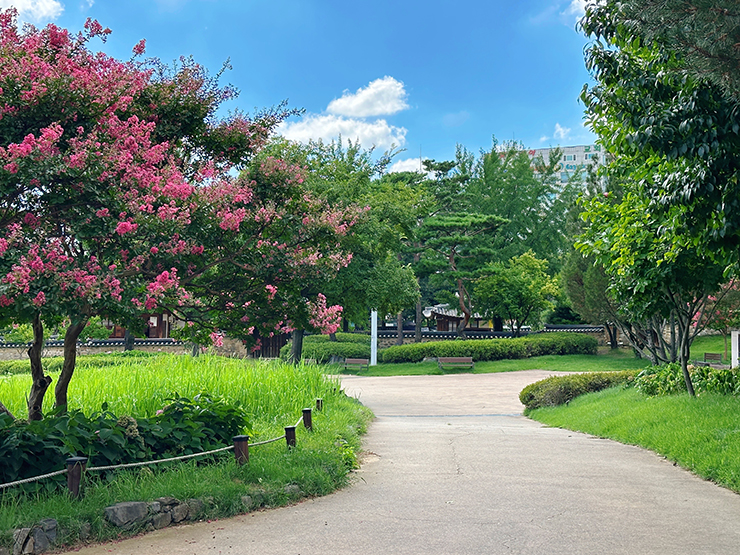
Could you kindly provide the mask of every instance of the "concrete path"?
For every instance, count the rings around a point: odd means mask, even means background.
[[[527,384],[552,374],[529,370],[517,373],[378,378],[344,377],[344,389],[374,410],[378,419],[371,425],[365,444],[368,454],[353,486],[332,495],[285,508],[249,514],[227,520],[170,528],[129,540],[81,549],[79,554],[242,554],[279,555],[376,554],[473,555],[514,554],[640,554],[727,554],[740,552],[740,496],[706,482],[641,449],[564,430],[546,428],[521,416],[518,392]]]

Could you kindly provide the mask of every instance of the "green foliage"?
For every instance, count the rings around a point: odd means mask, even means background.
[[[77,361],[76,365],[77,369],[96,367],[100,368],[119,365],[123,361],[134,359],[144,359],[158,356],[158,353],[152,353],[136,350],[107,354],[81,355],[77,357]],[[0,376],[4,374],[8,375],[30,373],[30,368],[29,361],[26,359],[22,360],[0,360]],[[51,373],[57,373],[61,371],[63,363],[63,357],[49,357],[42,359],[45,371]]]
[[[102,324],[102,318],[99,316],[95,316],[88,321],[81,335],[81,339],[92,339],[105,340],[110,338],[112,331]]]
[[[598,343],[596,339],[585,334],[567,333],[549,333],[545,334],[535,334],[520,338],[504,339],[441,341],[393,346],[380,351],[379,355],[383,363],[419,362],[428,357],[453,356],[470,356],[475,361],[483,361],[524,358],[552,354],[556,355],[577,354],[596,354]]]
[[[107,410],[107,404],[103,405],[101,412],[95,412],[88,416],[79,411],[52,415],[40,421],[14,421],[6,415],[0,415],[0,483],[43,474],[64,468],[65,459],[70,456],[88,456],[90,466],[103,466],[163,458],[169,456],[199,452],[229,445],[233,436],[243,432],[249,426],[243,409],[229,401],[201,394],[191,400],[183,397],[175,398],[156,415],[149,418],[118,417]],[[35,482],[27,485],[28,490],[53,487],[54,482]]]
[[[551,301],[558,293],[557,281],[547,275],[547,262],[536,257],[531,250],[519,256],[513,258],[505,264],[490,265],[482,270],[483,276],[476,281],[475,294],[480,309],[489,317],[504,317],[518,336],[524,324],[538,324],[543,311],[553,306]]]
[[[680,364],[673,363],[647,368],[640,373],[635,381],[635,387],[643,394],[653,396],[673,395],[683,393],[687,391]],[[716,368],[709,366],[689,366],[689,373],[696,393],[712,393],[724,395],[740,395],[740,371],[736,368]]]
[[[25,344],[33,340],[33,331],[30,324],[24,323],[26,324],[16,324],[5,330],[0,333],[5,343],[14,343]]]
[[[384,316],[389,314],[394,315],[407,308],[414,306],[420,298],[419,284],[413,271],[409,265],[402,265],[397,256],[389,255],[385,260],[376,265],[371,275],[367,293],[370,307],[378,311],[380,315]]]
[[[713,0],[689,3],[685,0],[629,0],[621,4],[627,26],[634,35],[642,37],[648,42],[662,41],[680,56],[682,70],[693,76],[710,82],[720,87],[730,96],[740,101],[740,76],[737,69],[740,64],[740,16],[736,0]]]
[[[636,371],[623,371],[621,372],[589,373],[575,374],[563,376],[553,376],[526,386],[520,393],[519,397],[521,402],[525,405],[525,412],[538,408],[562,405],[581,395],[628,383],[635,379]]]
[[[333,356],[345,358],[370,358],[370,335],[343,333],[336,333],[337,341],[332,341],[328,335],[309,335],[304,338],[302,357],[306,359],[313,359],[320,363],[328,363]],[[287,360],[291,352],[292,342],[288,342],[280,351],[281,360]]]

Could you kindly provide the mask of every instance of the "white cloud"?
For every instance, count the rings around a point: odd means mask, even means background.
[[[585,11],[587,0],[572,0],[568,7],[567,7],[563,13],[563,15],[574,15],[578,18],[584,17],[582,16],[585,15]]]
[[[409,172],[426,173],[421,164],[420,158],[407,158],[409,159],[399,160],[395,161],[388,169],[388,173],[405,172]]]
[[[64,10],[64,6],[57,0],[0,0],[0,9],[5,9],[13,7],[18,10],[19,19],[33,23],[44,23],[55,20],[61,15]]]
[[[539,140],[540,142],[544,142],[548,140],[550,138],[546,135],[542,135]]]
[[[406,102],[407,94],[404,88],[404,84],[390,76],[387,76],[370,82],[366,88],[360,88],[354,93],[345,90],[341,98],[332,100],[327,107],[327,111],[332,114],[350,117],[363,117],[387,115],[394,114],[409,107]]]
[[[278,129],[279,133],[290,140],[306,143],[310,140],[322,140],[326,142],[337,139],[340,135],[344,139],[359,140],[361,145],[368,149],[374,146],[380,149],[389,149],[392,145],[401,146],[405,143],[406,128],[389,125],[385,119],[368,121],[352,118],[347,118],[334,115],[321,115],[309,114],[300,121],[283,123]]]
[[[565,139],[569,137],[572,128],[569,128],[562,126],[558,123],[555,124],[554,138],[559,139]]]

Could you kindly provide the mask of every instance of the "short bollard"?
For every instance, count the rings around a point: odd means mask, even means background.
[[[303,421],[305,429],[309,431],[313,431],[312,418],[312,408],[306,408],[302,410],[303,416]]]
[[[72,496],[75,498],[79,497],[80,493],[80,486],[82,475],[86,467],[88,459],[87,457],[71,457],[66,460],[67,470],[67,483],[68,489]]]
[[[317,398],[316,401],[316,408],[318,412],[321,412],[323,409],[323,399],[319,398]]]
[[[234,445],[234,449],[235,459],[240,466],[249,462],[249,435],[240,435],[238,436],[234,436],[232,439]]]
[[[286,426],[285,429],[285,435],[286,441],[288,448],[296,447],[296,426]]]

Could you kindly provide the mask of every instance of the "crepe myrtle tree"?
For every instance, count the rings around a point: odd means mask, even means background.
[[[219,331],[213,338],[224,332],[256,349],[260,348],[260,338],[284,333],[306,330],[333,333],[339,324],[341,306],[327,306],[325,295],[315,292],[314,283],[327,283],[352,260],[352,255],[342,248],[342,240],[350,231],[362,211],[355,208],[330,209],[327,204],[308,193],[304,185],[305,169],[270,157],[253,161],[236,180],[216,182],[199,188],[187,233],[191,246],[182,238],[184,258],[170,261],[180,268],[176,276],[177,286],[186,289],[191,296],[184,298],[169,294],[178,290],[172,287],[162,299],[141,299],[137,302],[162,305],[190,324],[183,334],[204,343],[215,327]],[[166,250],[170,247],[165,243],[151,248]]]
[[[237,113],[221,121],[214,116],[218,106],[235,92],[218,86],[201,67],[186,58],[170,69],[155,62],[119,61],[88,49],[90,39],[103,38],[111,31],[90,20],[76,36],[51,24],[40,31],[30,26],[18,31],[14,10],[0,11],[0,235],[0,319],[32,323],[38,347],[43,343],[43,324],[69,318],[64,340],[64,365],[55,389],[55,406],[66,408],[68,386],[74,371],[77,340],[91,316],[101,315],[130,327],[141,321],[140,315],[163,306],[210,307],[208,294],[231,286],[252,292],[238,295],[239,306],[278,299],[289,308],[297,304],[296,295],[270,298],[270,285],[285,294],[293,291],[281,275],[299,278],[344,264],[348,256],[341,252],[324,253],[322,241],[346,231],[351,222],[297,191],[300,178],[287,182],[287,169],[274,162],[278,172],[262,168],[268,179],[233,179],[233,169],[243,169],[277,123],[290,113],[281,106],[249,117]],[[51,380],[43,374],[39,348],[31,348],[34,384],[29,399],[29,418],[40,418],[43,395]],[[290,203],[279,196],[282,189],[290,190]],[[134,48],[135,57],[144,53],[143,41]]]

